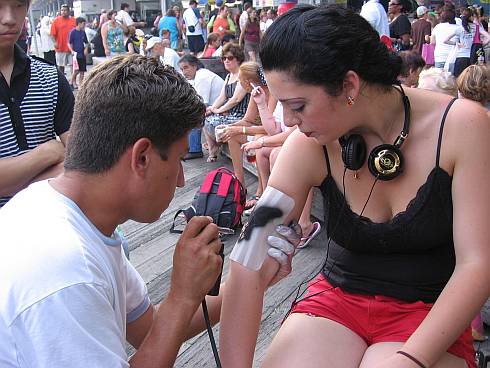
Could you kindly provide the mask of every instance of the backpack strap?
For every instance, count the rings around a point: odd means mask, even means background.
[[[179,214],[184,212],[184,210],[178,210],[176,213],[172,222],[171,228],[170,228],[169,232],[175,234],[182,234],[183,232],[184,231],[175,229],[175,221]]]
[[[232,180],[232,176],[227,172],[219,170],[219,172],[221,175],[217,193],[213,201],[207,204],[206,213],[212,217],[215,224],[219,224],[219,219],[221,210],[227,197]]]

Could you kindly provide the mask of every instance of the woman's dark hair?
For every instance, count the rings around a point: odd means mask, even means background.
[[[410,73],[422,68],[426,65],[425,61],[422,57],[417,51],[412,50],[410,51],[403,51],[399,54],[402,60],[402,66],[401,70],[400,75],[404,77],[408,77]]]
[[[117,13],[115,10],[111,10],[107,12],[107,15],[108,19],[112,19],[112,16]]]
[[[245,59],[245,55],[242,47],[234,43],[229,43],[225,45],[224,44],[222,51],[222,55],[225,55],[226,53],[230,53],[236,58],[240,65]]]
[[[379,40],[379,35],[364,18],[350,10],[334,5],[315,7],[307,5],[298,5],[275,20],[266,33],[260,45],[260,57],[263,67],[266,71],[275,70],[284,71],[292,74],[300,82],[323,86],[330,95],[339,95],[342,89],[345,76],[348,71],[354,71],[365,81],[370,83],[388,87],[396,83],[402,64],[401,58],[388,50],[386,46]]]
[[[176,14],[174,10],[172,9],[174,8],[171,8],[167,10],[166,15],[166,16],[175,17],[176,17]]]
[[[190,54],[186,54],[180,58],[179,63],[185,62],[189,64],[190,65],[197,67],[197,69],[205,68],[202,62],[195,56]]]
[[[446,22],[452,24],[456,24],[455,19],[455,17],[456,15],[453,7],[452,7],[447,6],[443,7],[441,14],[441,22],[444,23]]]
[[[462,25],[466,32],[470,32],[470,28],[469,24],[473,22],[469,19],[475,14],[473,14],[473,10],[470,8],[466,8],[462,11],[461,15]]]

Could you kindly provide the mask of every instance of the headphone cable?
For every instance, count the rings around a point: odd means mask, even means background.
[[[213,353],[217,368],[221,368],[221,364],[218,351],[214,337],[210,320],[209,316],[206,302],[205,297],[202,302],[202,307],[205,321],[208,335],[210,340]]]

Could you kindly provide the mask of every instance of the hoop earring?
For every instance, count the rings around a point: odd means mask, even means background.
[[[347,104],[350,106],[354,105],[355,101],[353,97],[349,96],[347,98]]]

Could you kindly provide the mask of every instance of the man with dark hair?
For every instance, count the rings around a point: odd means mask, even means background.
[[[28,9],[29,1],[3,0],[0,3],[0,208],[8,202],[11,197],[34,181],[56,176],[62,169],[67,138],[73,112],[74,98],[67,81],[58,71],[54,65],[49,64],[45,61],[26,54],[16,43],[17,38],[21,32]]]
[[[130,362],[133,367],[167,367],[172,366],[181,343],[196,327],[189,322],[206,294],[213,286],[221,269],[220,244],[217,227],[206,217],[196,217],[191,220],[176,246],[170,291],[157,310],[151,306],[145,284],[121,251],[121,239],[115,230],[117,225],[131,219],[141,222],[154,222],[170,203],[176,187],[185,185],[181,158],[187,153],[187,133],[203,121],[205,108],[196,92],[177,72],[154,59],[132,54],[127,58],[117,57],[96,67],[86,80],[77,97],[71,137],[67,149],[64,173],[54,179],[34,184],[14,197],[0,212],[0,241],[7,253],[0,262],[0,355],[3,365],[10,367],[30,366],[57,367],[128,367],[125,345],[126,340],[139,349]]]
[[[116,20],[122,25],[127,28],[128,27],[133,25],[137,28],[139,27],[143,27],[147,24],[144,22],[135,22],[130,15],[129,12],[130,7],[128,3],[122,2],[124,3],[121,3],[120,9],[117,13]]]
[[[185,31],[188,42],[188,45],[191,53],[196,55],[204,49],[205,45],[204,41],[202,28],[204,23],[201,15],[197,6],[197,0],[190,0],[189,4],[189,8],[186,9],[183,14],[183,20],[185,24],[186,32]]]
[[[86,56],[88,53],[88,45],[89,45],[85,30],[86,20],[82,17],[78,17],[76,20],[76,28],[71,31],[69,37],[69,46],[75,60],[76,60],[77,68],[74,68],[71,80],[71,84],[72,88],[77,88],[76,78],[80,74],[80,85],[83,81],[84,77],[84,73],[87,71],[86,66]]]
[[[55,40],[56,62],[57,66],[63,75],[65,72],[65,67],[72,67],[72,55],[68,44],[69,42],[69,35],[72,29],[74,29],[76,25],[74,17],[70,16],[70,9],[68,5],[64,4],[61,7],[61,15],[55,18],[51,26],[51,35]]]

